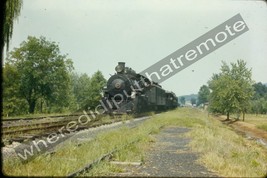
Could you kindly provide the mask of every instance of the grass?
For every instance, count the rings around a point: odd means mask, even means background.
[[[154,141],[150,134],[158,134],[162,128],[172,125],[184,127],[189,127],[193,128],[186,136],[193,138],[189,146],[195,151],[201,153],[199,161],[213,171],[218,172],[220,176],[249,177],[262,176],[266,174],[267,168],[267,155],[265,150],[254,142],[246,140],[210,116],[209,118],[207,113],[191,108],[180,108],[174,111],[171,111],[157,115],[153,115],[152,118],[146,121],[137,127],[130,129],[126,127],[100,134],[93,140],[78,145],[73,143],[68,143],[60,147],[57,152],[51,155],[42,155],[24,165],[17,160],[7,159],[3,160],[3,172],[7,175],[18,176],[65,176],[80,168],[98,158],[102,155],[114,149],[122,146],[135,140],[141,140],[137,143],[129,146],[114,154],[112,159],[118,161],[144,161],[147,150]],[[82,174],[81,176],[105,176],[124,171],[120,166],[109,164],[109,161],[104,161],[97,165],[90,171]]]
[[[266,149],[256,143],[257,142],[247,140],[241,136],[236,134],[234,131],[230,130],[227,126],[223,125],[217,120],[211,117],[207,119],[207,124],[198,127],[193,130],[187,135],[193,138],[192,142],[190,144],[191,148],[195,151],[203,153],[199,161],[204,164],[209,168],[219,173],[220,176],[231,177],[263,177],[267,172],[267,153]]]
[[[263,130],[267,131],[267,115],[259,115],[251,114],[247,114],[246,119],[245,117],[245,122],[253,124],[258,128]]]
[[[148,145],[145,143],[150,142],[154,139],[151,138],[151,140],[147,140],[147,139],[141,141],[135,144],[132,144],[123,149],[118,152],[117,152],[112,156],[112,160],[114,161],[129,162],[143,162],[144,160],[144,156],[146,148],[147,150]],[[95,177],[96,176],[106,176],[115,175],[116,173],[120,173],[125,172],[124,168],[121,166],[113,164],[110,164],[109,161],[104,161],[99,164],[93,167],[93,169],[89,171],[79,175],[80,176],[87,176],[85,177],[91,176]]]
[[[267,131],[267,115],[265,114],[246,114],[245,119],[246,120],[243,122],[248,123],[255,125],[257,128]],[[236,114],[232,114],[231,116],[232,118],[236,118],[237,116]],[[242,117],[240,115],[240,121],[242,121]]]
[[[262,124],[256,127],[259,127],[257,128],[267,131],[267,124]]]

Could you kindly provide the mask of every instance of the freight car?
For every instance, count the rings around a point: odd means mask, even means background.
[[[115,69],[116,73],[109,78],[106,86],[103,90],[103,97],[101,101],[102,104],[105,108],[106,112],[110,114],[119,113],[140,113],[154,111],[162,111],[176,108],[178,103],[176,95],[172,92],[167,91],[163,89],[160,85],[137,73],[129,67],[125,67],[125,62],[119,62]]]

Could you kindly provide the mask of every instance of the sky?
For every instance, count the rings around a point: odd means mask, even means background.
[[[58,43],[62,54],[68,54],[68,58],[72,59],[76,73],[85,73],[90,76],[99,69],[107,80],[115,71],[115,67],[118,62],[126,62],[126,66],[130,67],[136,71],[140,72],[182,47],[239,13],[240,13],[250,30],[245,33],[160,84],[164,89],[175,92],[177,96],[197,93],[202,85],[206,84],[214,73],[219,73],[223,61],[229,64],[240,59],[247,61],[247,67],[252,69],[252,79],[256,82],[267,83],[267,3],[263,1],[235,0],[186,0],[119,0],[23,0],[23,6],[18,20],[14,24],[13,35],[10,44],[10,51],[17,47],[30,36],[38,37],[43,36],[48,40]]]

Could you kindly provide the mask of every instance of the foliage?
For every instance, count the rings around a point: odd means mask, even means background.
[[[60,54],[59,46],[54,42],[49,41],[42,37],[38,38],[29,36],[26,41],[22,42],[19,48],[15,48],[9,53],[3,68],[3,113],[5,116],[18,115],[32,113],[57,113],[69,111],[74,111],[78,109],[86,109],[94,107],[98,105],[101,98],[101,91],[107,81],[99,70],[91,78],[86,74],[79,75],[73,71],[73,67],[71,59],[67,59],[67,55]]]
[[[6,0],[6,10],[4,22],[4,30],[3,28],[4,36],[4,42],[5,42],[7,46],[7,51],[9,46],[9,41],[12,35],[13,31],[13,24],[15,19],[17,19],[20,13],[22,6],[23,3],[22,0]]]
[[[251,75],[251,69],[246,69],[246,63],[242,60],[238,60],[237,63],[232,63],[229,67],[224,61],[221,67],[221,72],[218,74],[214,74],[212,78],[209,82],[209,87],[212,91],[210,95],[209,102],[209,107],[212,112],[216,112],[224,114],[227,114],[229,120],[229,114],[233,112],[242,112],[244,117],[244,113],[248,110],[251,97],[253,96],[253,91]]]
[[[27,101],[21,97],[20,98],[19,89],[19,83],[16,81],[19,81],[19,75],[20,75],[17,69],[14,65],[10,64],[7,63],[3,68],[3,115],[5,116],[19,114],[25,114],[28,109],[27,105]]]
[[[105,85],[106,84],[106,80],[103,75],[100,71],[98,71],[90,78],[87,74],[83,74],[79,75],[76,73],[72,73],[72,83],[74,96],[77,103],[77,109],[86,109],[90,108],[92,109],[99,104],[99,102],[101,98],[101,93],[100,93],[102,89]]]
[[[84,106],[86,102],[86,97],[87,99],[90,89],[90,77],[86,74],[84,74],[80,75],[76,73],[72,73],[71,78],[72,78],[72,82],[73,91],[76,103],[77,103],[77,109],[83,108],[81,107]]]
[[[203,104],[208,102],[208,99],[210,94],[210,90],[208,86],[206,85],[204,85],[200,87],[198,94],[198,100],[197,105]]]
[[[194,105],[196,104],[196,98],[191,98],[191,104]]]
[[[4,89],[6,93],[9,90],[13,90],[13,86],[17,86],[18,96],[21,98],[26,100],[28,104],[29,108],[29,113],[34,113],[35,107],[38,102],[44,102],[50,109],[55,105],[61,105],[61,107],[67,107],[68,103],[70,88],[70,83],[69,72],[73,69],[71,60],[66,58],[66,55],[61,55],[58,45],[53,42],[48,41],[43,37],[38,38],[34,37],[28,37],[27,41],[25,41],[21,44],[20,48],[15,48],[10,54],[7,60],[6,66],[11,66],[20,74],[16,76],[16,78],[8,77],[5,82],[8,83],[12,82],[15,83],[12,87],[5,87]]]
[[[185,97],[181,97],[180,100],[181,104],[184,105],[185,105]]]
[[[103,75],[100,71],[96,71],[98,72],[94,73],[91,79],[90,86],[90,93],[88,99],[89,99],[88,102],[90,105],[88,106],[95,107],[99,104],[99,102],[102,96],[101,95],[102,88],[105,86],[106,82],[106,80]]]
[[[260,82],[259,83],[253,84],[254,90],[255,92],[253,96],[253,99],[259,99],[267,96],[267,86],[266,86]]]
[[[260,82],[253,85],[254,91],[253,99],[251,100],[250,104],[251,106],[250,111],[251,113],[262,114],[266,114],[267,112],[267,86],[266,86]]]
[[[267,112],[267,96],[263,97],[265,98],[254,99],[250,101],[250,107],[251,105],[250,111],[251,113],[260,114],[266,114]]]

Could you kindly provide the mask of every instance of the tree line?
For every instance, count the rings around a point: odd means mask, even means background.
[[[247,69],[245,61],[239,60],[235,63],[230,63],[230,65],[224,62],[223,63],[220,70],[220,73],[213,75],[206,85],[201,86],[198,93],[198,105],[204,104],[208,104],[209,111],[214,113],[218,113],[227,115],[228,120],[231,113],[236,113],[238,116],[242,114],[243,120],[245,119],[245,113],[266,114],[267,112],[267,87],[261,83],[256,83],[251,79],[252,73],[252,69]]]
[[[78,109],[86,109],[95,107],[98,103],[101,97],[101,90],[107,81],[99,70],[91,76],[84,74],[79,74],[74,71],[72,60],[68,58],[66,54],[61,54],[59,47],[56,43],[48,40],[44,37],[37,38],[30,36],[26,40],[22,42],[19,48],[15,48],[8,54],[3,67],[3,115],[5,116],[18,115],[31,113],[51,113],[58,112],[75,111]]]

